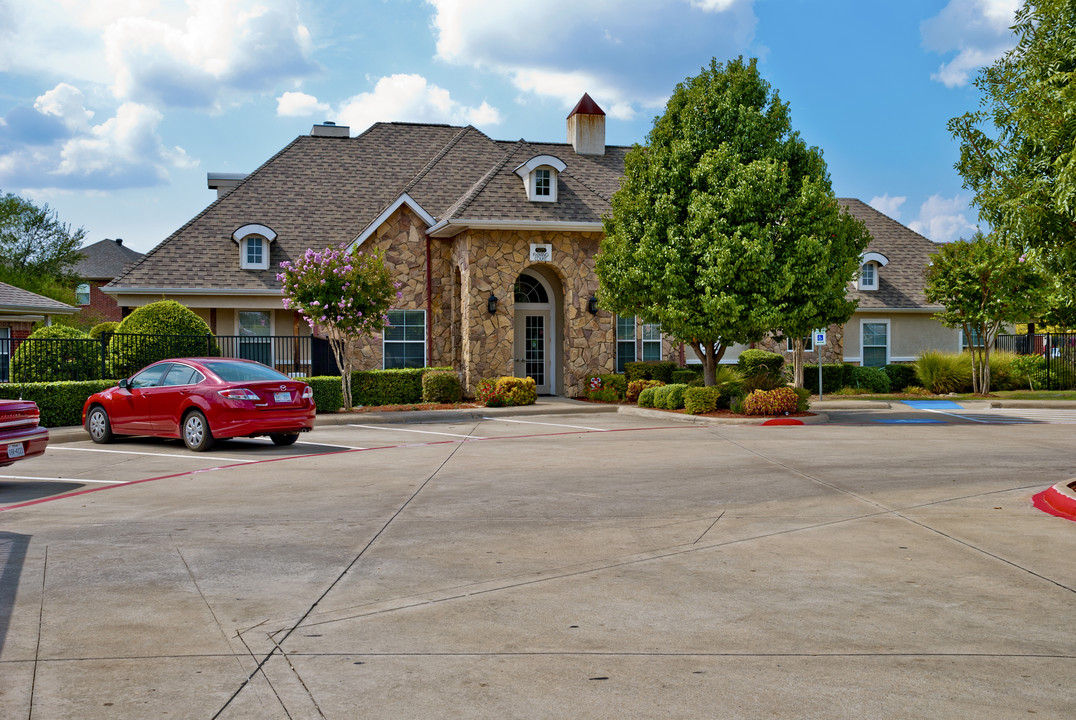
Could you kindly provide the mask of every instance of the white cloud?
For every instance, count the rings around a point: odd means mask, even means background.
[[[970,209],[965,199],[958,195],[950,199],[934,194],[921,205],[918,219],[907,224],[912,230],[936,242],[949,242],[968,237],[975,232],[977,226],[968,221],[966,214]]]
[[[299,19],[298,0],[259,0],[258,4],[237,0],[36,0],[19,4],[17,12],[0,0],[0,70],[60,77],[73,84],[110,86],[116,99],[160,106],[221,107],[242,101],[252,94],[274,90],[283,82],[305,78],[318,70],[310,58],[312,47],[310,33]]]
[[[435,10],[433,24],[437,40],[437,58],[452,64],[469,66],[505,75],[522,91],[557,99],[565,108],[574,104],[585,90],[608,112],[628,119],[640,108],[661,107],[675,82],[698,73],[701,61],[696,48],[707,47],[707,56],[731,57],[746,50],[754,36],[756,21],[751,0],[549,0],[539,3],[518,3],[499,0],[426,0]]]
[[[1013,24],[1015,12],[1021,0],[951,0],[939,14],[921,23],[920,30],[924,48],[943,55],[958,53],[950,61],[942,63],[931,78],[950,87],[965,86],[977,69],[993,62],[1015,45],[1014,37],[1010,29]]]
[[[302,92],[286,92],[277,98],[277,115],[284,117],[302,117],[314,115],[319,113],[324,114],[328,112],[331,107],[326,103],[319,102],[316,97]]]
[[[887,192],[885,195],[873,197],[868,204],[873,208],[895,220],[899,220],[901,216],[900,206],[907,200],[906,196],[900,196],[890,197]]]
[[[338,122],[349,125],[353,134],[361,132],[377,121],[440,122],[458,124],[470,124],[481,127],[499,124],[501,120],[500,111],[484,102],[477,107],[464,105],[452,99],[448,91],[430,83],[419,74],[395,74],[378,80],[372,92],[359,94],[343,102],[337,112]]]
[[[130,102],[121,104],[114,115],[94,126],[90,121],[94,113],[84,107],[82,93],[75,87],[63,83],[37,98],[34,111],[18,108],[7,116],[21,118],[28,113],[42,125],[52,117],[56,125],[44,133],[30,123],[6,123],[0,136],[0,187],[35,190],[54,189],[109,189],[155,185],[168,182],[170,168],[188,168],[196,165],[181,147],[166,147],[156,131],[163,117],[161,112],[148,106]]]

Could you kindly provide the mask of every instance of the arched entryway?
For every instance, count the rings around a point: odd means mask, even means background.
[[[556,359],[562,355],[562,344],[559,339],[563,321],[560,282],[556,275],[539,267],[531,267],[521,273],[514,286],[514,374],[518,377],[534,377],[538,394],[555,394],[563,391],[559,376],[560,364]]]

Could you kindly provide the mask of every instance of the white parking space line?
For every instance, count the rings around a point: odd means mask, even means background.
[[[43,477],[31,476],[0,475],[0,479],[30,480],[60,482],[81,483],[114,484],[125,484],[130,481],[111,481],[76,478]]]
[[[608,429],[583,426],[579,426],[563,424],[532,421],[525,421],[491,417],[483,417],[483,420],[525,424],[542,425],[547,426],[587,430],[603,432],[607,432]]]
[[[213,455],[207,455],[203,456],[161,453],[101,449],[95,448],[79,448],[56,445],[48,447],[48,451],[71,451],[92,452],[159,457],[184,458],[190,460],[205,460],[235,462],[245,463],[258,462],[258,460],[245,459],[221,457]]]
[[[354,427],[390,431],[406,432],[439,435],[455,437],[478,440],[483,440],[488,438],[478,436],[439,432],[387,427],[379,426],[352,424],[348,424],[349,427]]]
[[[989,421],[974,418],[967,415],[951,412],[947,412],[935,409],[926,408],[926,411],[929,412],[958,418],[980,423],[987,424]]]

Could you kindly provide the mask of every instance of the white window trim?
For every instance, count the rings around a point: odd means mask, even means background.
[[[878,289],[878,275],[879,265],[873,261],[863,262],[860,271],[860,275],[858,283],[858,289],[864,291],[872,291]],[[871,268],[873,282],[868,282],[864,272],[866,268]]]
[[[276,239],[277,235],[271,228],[260,224],[248,224],[239,228],[232,233],[232,239],[238,243],[240,254],[240,269],[269,269],[270,244]],[[262,263],[247,263],[247,240],[251,237],[261,237],[264,241]]]
[[[805,342],[804,351],[806,353],[814,353],[814,340],[813,334],[804,338]],[[792,338],[786,338],[786,352],[792,353],[794,351]]]
[[[425,309],[417,308],[392,308],[387,312],[421,312],[423,316],[423,337],[421,342],[423,349],[423,367],[427,367],[429,363],[429,359],[427,355],[428,349],[428,334],[429,330],[427,312]],[[384,330],[382,333],[382,369],[386,369],[386,356],[385,347],[388,342],[396,343],[415,344],[420,341],[395,340],[391,341],[386,339]]]
[[[860,319],[860,334],[859,338],[860,354],[859,362],[862,366],[865,355],[864,350],[865,347],[879,347],[877,346],[864,346],[864,324],[884,324],[886,327],[885,365],[891,364],[892,360],[891,355],[893,340],[891,332],[891,321],[888,319],[865,319]]]
[[[562,172],[567,168],[565,163],[554,156],[548,155],[541,155],[533,158],[515,168],[515,173],[521,177],[529,200],[533,202],[557,202],[558,174]],[[536,194],[536,180],[535,176],[538,169],[550,169],[550,194],[540,196]]]
[[[638,318],[639,328],[638,332],[639,340],[638,356],[640,359],[645,358],[645,348],[648,343],[657,343],[659,351],[658,354],[658,362],[664,358],[664,336],[660,328],[660,323],[650,323],[640,322]],[[644,338],[643,328],[647,325],[653,325],[658,327],[658,335],[657,340],[648,340]]]
[[[92,295],[91,286],[89,282],[78,284],[76,288],[76,305],[90,305]],[[86,301],[84,302],[79,302],[80,295],[85,295]]]
[[[616,345],[616,363],[615,368],[619,368],[622,364],[620,347],[621,343],[632,342],[634,355],[631,360],[625,360],[625,362],[637,362],[639,358],[638,340],[639,336],[637,316],[632,316],[632,325],[633,333],[631,339],[627,338],[621,339],[619,335],[620,315],[614,315],[614,333]]]
[[[865,252],[860,257],[860,275],[857,285],[858,289],[865,291],[877,290],[879,285],[879,272],[881,267],[885,267],[889,263],[889,259],[883,254],[875,252]],[[873,283],[865,283],[862,276],[863,268],[868,265],[873,265]]]

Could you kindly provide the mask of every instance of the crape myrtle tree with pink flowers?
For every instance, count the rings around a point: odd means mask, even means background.
[[[395,301],[401,299],[400,283],[393,281],[380,251],[360,252],[357,248],[349,250],[346,244],[338,248],[330,247],[320,251],[309,249],[296,261],[280,263],[281,272],[277,277],[281,281],[285,308],[297,311],[313,329],[320,328],[328,339],[341,374],[341,387],[345,408],[352,408],[351,385],[353,362],[349,349],[353,341],[364,335],[376,335],[388,325],[387,313]]]

